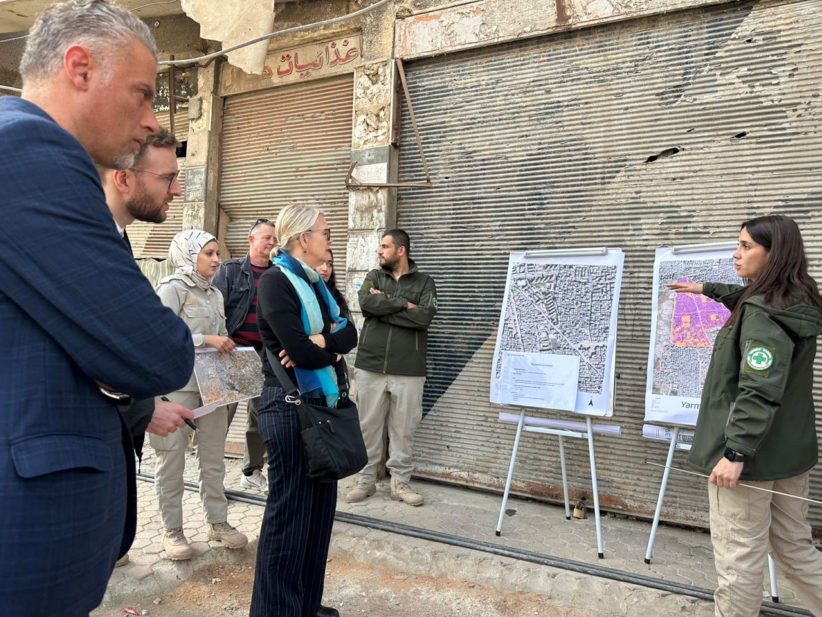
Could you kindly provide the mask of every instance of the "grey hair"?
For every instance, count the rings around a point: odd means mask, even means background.
[[[278,248],[274,250],[282,250],[289,251],[293,246],[293,242],[302,233],[310,229],[322,213],[319,209],[313,206],[297,204],[292,204],[283,208],[278,215],[275,225]]]
[[[38,17],[29,31],[25,49],[18,70],[24,82],[31,80],[36,81],[52,75],[62,66],[65,51],[73,45],[81,45],[99,58],[103,52],[114,46],[125,45],[134,37],[147,48],[156,60],[157,48],[149,29],[141,20],[125,9],[110,4],[104,0],[71,0],[46,8]]]

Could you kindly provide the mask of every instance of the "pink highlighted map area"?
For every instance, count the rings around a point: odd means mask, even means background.
[[[715,336],[708,336],[722,327],[730,315],[730,311],[723,305],[700,294],[681,293],[676,295],[673,318],[671,326],[671,342],[678,347],[712,347]],[[689,278],[681,278],[676,281],[682,283],[693,283]]]

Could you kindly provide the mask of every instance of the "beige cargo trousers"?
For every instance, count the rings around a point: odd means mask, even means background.
[[[806,608],[818,617],[822,617],[822,554],[812,543],[811,528],[807,522],[808,502],[798,499],[741,486],[731,489],[721,488],[709,483],[710,525],[718,583],[715,595],[715,617],[758,617],[763,597],[763,585],[767,554],[770,550],[780,570],[790,582]],[[792,495],[807,497],[809,493],[809,472],[791,478],[764,482],[744,481],[745,484]]]
[[[422,418],[422,399],[425,377],[382,374],[355,368],[356,398],[364,442],[368,453],[368,462],[359,475],[358,483],[364,485],[375,485],[376,473],[383,449],[383,435],[386,428],[389,440],[389,451],[386,466],[398,483],[409,483],[413,467],[412,459],[415,432]]]

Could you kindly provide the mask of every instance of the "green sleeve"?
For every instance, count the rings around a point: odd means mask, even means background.
[[[376,271],[373,270],[367,274],[362,286],[358,292],[358,298],[361,310],[364,316],[369,317],[381,317],[385,315],[389,315],[405,309],[407,305],[407,301],[401,297],[397,296],[387,297],[385,293],[375,294],[370,293],[370,288],[379,289],[377,282],[377,278]]]
[[[720,302],[730,310],[733,311],[739,299],[744,292],[745,286],[707,282],[703,284],[703,295]]]
[[[380,317],[380,321],[393,325],[414,329],[422,330],[427,329],[437,311],[437,301],[436,290],[433,279],[429,278],[426,282],[421,295],[419,305],[415,308],[405,308],[398,312]]]
[[[775,415],[781,404],[791,365],[794,345],[792,340],[778,324],[763,310],[747,304],[741,318],[739,343],[741,358],[738,381],[738,393],[731,409],[725,431],[727,446],[744,454],[753,456],[770,429]]]

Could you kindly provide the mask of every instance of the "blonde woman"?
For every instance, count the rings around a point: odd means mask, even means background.
[[[222,293],[210,283],[219,263],[219,247],[213,235],[200,230],[185,230],[174,236],[169,251],[169,258],[176,271],[158,283],[157,292],[162,302],[179,316],[189,326],[195,347],[212,347],[220,353],[228,353],[236,346],[226,331]],[[200,494],[209,540],[220,541],[227,548],[238,549],[247,545],[247,537],[227,523],[227,503],[223,485],[225,473],[224,454],[227,424],[227,407],[220,408],[195,420],[197,428],[193,441],[199,464]],[[164,438],[150,433],[150,442],[156,453],[155,483],[164,530],[163,547],[171,560],[185,560],[193,557],[193,551],[183,531],[182,498],[184,486],[185,451],[193,429],[186,426]],[[171,401],[191,409],[202,406],[195,378],[193,374],[184,388],[167,396]]]
[[[250,617],[332,617],[339,614],[335,609],[321,606],[326,562],[336,503],[337,482],[316,482],[307,478],[300,432],[300,422],[295,405],[285,402],[285,391],[271,369],[267,356],[262,360],[265,379],[259,410],[259,431],[267,446],[270,490],[261,527]],[[333,407],[339,397],[335,370],[344,354],[356,346],[357,334],[352,322],[340,316],[339,308],[316,269],[323,263],[331,240],[331,233],[325,218],[315,207],[291,205],[283,209],[276,222],[278,249],[271,268],[261,276],[258,292],[258,325],[265,349],[283,365],[305,400]]]

